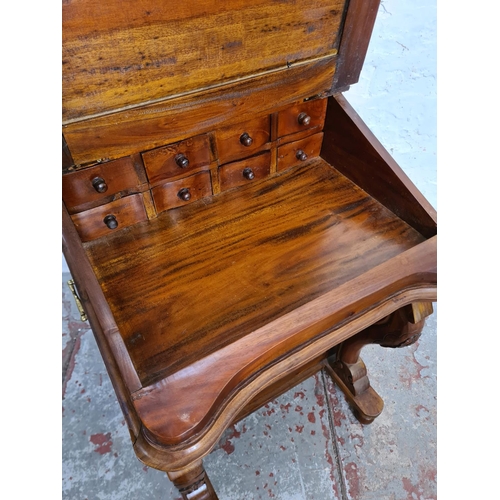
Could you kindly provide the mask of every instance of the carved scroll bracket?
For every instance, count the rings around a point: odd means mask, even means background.
[[[359,421],[365,424],[369,424],[382,412],[384,404],[382,399],[370,385],[366,367],[360,356],[361,349],[368,344],[377,344],[383,347],[395,348],[408,346],[417,341],[421,334],[425,323],[425,318],[433,313],[432,302],[416,302],[402,308],[340,344],[334,354],[328,358],[327,370],[335,382],[344,393]]]

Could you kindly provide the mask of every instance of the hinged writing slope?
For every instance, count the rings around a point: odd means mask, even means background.
[[[265,74],[316,58],[336,55],[338,50],[340,25],[344,10],[344,0],[322,0],[294,2],[257,0],[252,2],[207,0],[192,2],[180,2],[165,9],[165,4],[154,0],[100,2],[93,0],[67,2],[63,7],[63,121],[67,122],[137,106],[142,104],[211,88]]]

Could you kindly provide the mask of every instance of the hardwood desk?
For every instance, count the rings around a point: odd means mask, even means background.
[[[263,1],[249,7],[236,0],[223,5],[210,2],[186,2],[174,12],[166,12],[159,1],[149,0],[128,10],[115,1],[97,5],[91,0],[80,0],[63,6],[63,249],[125,417],[137,457],[151,467],[166,471],[185,499],[217,498],[201,463],[227,427],[325,366],[345,393],[361,421],[369,423],[382,412],[383,402],[370,385],[360,351],[368,342],[394,348],[415,342],[436,297],[436,213],[349,105],[342,93],[359,76],[378,2],[353,0],[347,5],[338,0],[288,5]]]

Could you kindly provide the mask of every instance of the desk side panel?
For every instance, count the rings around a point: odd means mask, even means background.
[[[324,137],[320,156],[327,161],[344,175],[427,238],[437,235],[437,215],[434,209],[369,129],[342,94],[329,97],[324,129]]]
[[[123,347],[123,343],[117,331],[114,320],[90,265],[70,217],[63,204],[63,252],[76,285],[79,296],[83,305],[117,397],[131,434],[133,441],[139,433],[141,424],[133,405],[130,394],[141,386],[129,357]]]

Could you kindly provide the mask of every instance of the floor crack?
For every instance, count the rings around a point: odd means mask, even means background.
[[[336,432],[335,433],[334,421],[329,400],[327,399],[327,406],[328,420],[330,431],[332,438],[332,445],[335,457],[335,463],[339,474],[340,482],[340,491],[342,499],[340,500],[349,500],[347,493],[347,486],[345,482],[342,465]],[[326,395],[328,395],[327,384],[325,378],[325,374],[324,370],[321,370],[321,377],[324,389]]]

